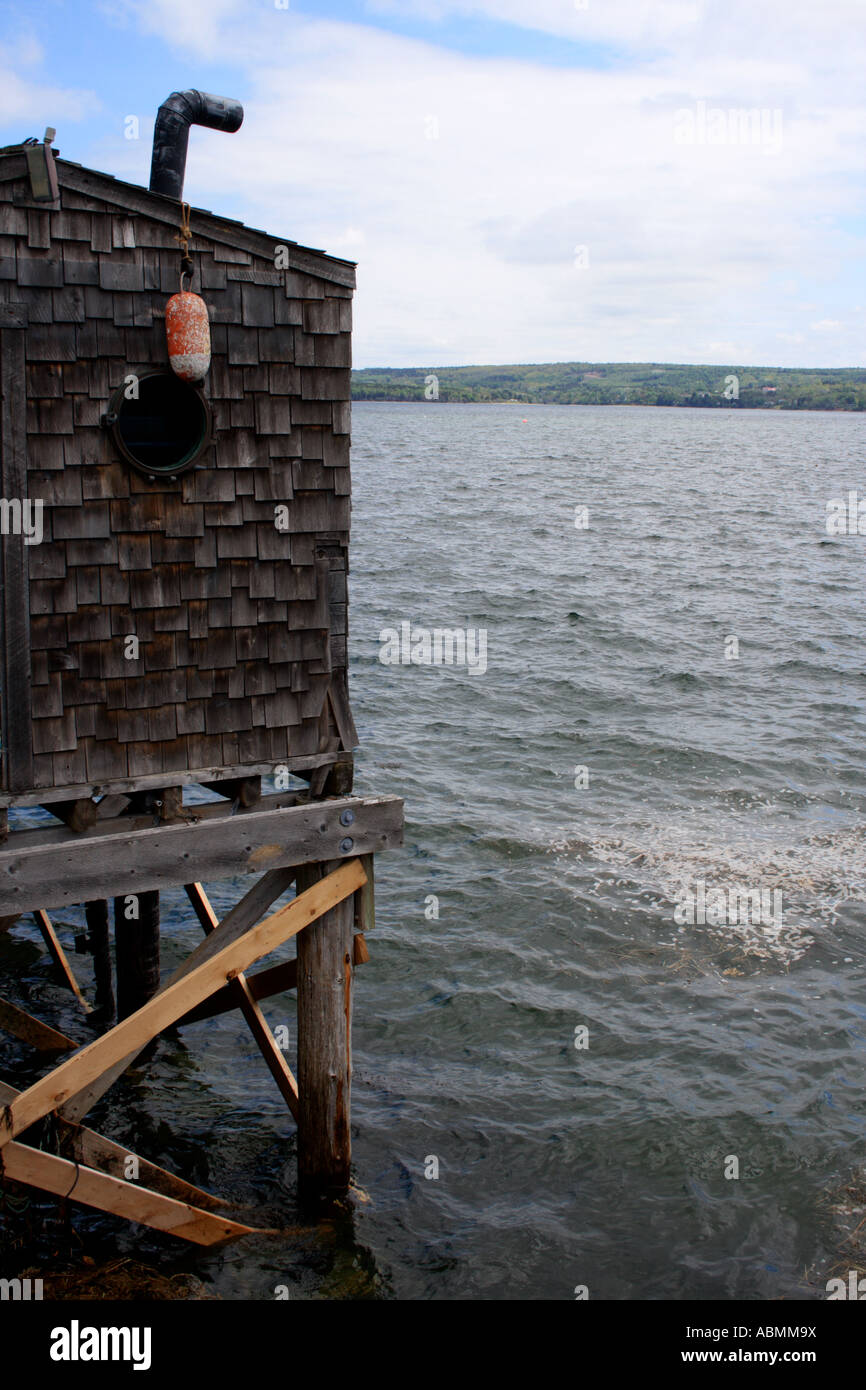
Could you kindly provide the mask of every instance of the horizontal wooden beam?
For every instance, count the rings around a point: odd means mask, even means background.
[[[163,788],[168,780],[173,784],[207,784],[208,782],[253,775],[274,776],[275,765],[272,761],[267,763],[246,764],[242,767],[221,765],[184,771],[173,770],[170,774],[149,774],[131,778],[117,778],[104,781],[30,790],[17,793],[0,791],[0,806],[36,807],[49,802],[70,800],[113,793],[130,793]],[[326,752],[285,758],[278,764],[293,774],[333,763],[346,755],[339,752]]]
[[[264,797],[254,807],[246,808],[227,800],[181,804],[175,811],[164,815],[162,809],[143,809],[135,804],[136,798],[126,798],[130,808],[118,814],[101,818],[89,829],[75,833],[63,826],[47,822],[35,828],[14,830],[7,842],[0,842],[0,852],[12,850],[22,853],[37,847],[49,848],[117,834],[126,835],[170,823],[193,825],[206,821],[245,816],[252,811],[275,810],[310,804],[310,795],[306,788],[269,794]]]
[[[0,1114],[0,1145],[5,1147],[32,1124],[76,1095],[83,1088],[119,1063],[135,1056],[143,1046],[202,1000],[355,892],[367,880],[359,859],[343,864],[299,895],[293,901],[236,939],[228,917],[200,944],[184,964],[184,974],[163,988],[146,1004],[34,1084]]]
[[[197,879],[205,881],[256,873],[283,866],[346,859],[397,847],[402,843],[403,801],[397,797],[341,798],[275,810],[252,809],[235,816],[228,805],[218,807],[222,814],[197,823],[164,824],[136,830],[120,829],[101,834],[99,824],[83,836],[57,843],[31,845],[20,850],[15,836],[0,849],[0,915],[75,904],[95,899],[174,887]]]
[[[86,839],[150,829],[172,820],[190,825],[231,815],[240,816],[247,814],[246,808],[231,805],[223,801],[182,805],[175,815],[164,816],[161,809],[141,810],[131,804],[131,809],[99,819],[91,828],[77,833],[54,823],[46,823],[36,828],[13,831],[8,843],[0,844],[0,851],[13,848],[21,853],[36,847],[49,847],[67,844],[76,844]],[[310,797],[306,789],[269,794],[256,805],[256,810],[280,809],[309,803]],[[108,801],[123,800],[133,804],[133,798],[112,798]]]

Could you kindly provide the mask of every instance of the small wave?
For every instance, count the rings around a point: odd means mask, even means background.
[[[678,672],[664,672],[652,678],[652,685],[665,684],[671,684],[680,689],[689,689],[704,685],[705,681],[694,673],[686,671]]]

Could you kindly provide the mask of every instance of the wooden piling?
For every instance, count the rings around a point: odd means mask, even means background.
[[[298,1165],[299,1187],[304,1196],[339,1195],[349,1187],[351,1155],[350,1120],[352,983],[353,971],[353,901],[349,897],[316,920],[298,937],[297,982],[298,1075],[300,1110],[298,1125]],[[329,864],[314,864],[299,866],[297,887],[300,893],[329,872]]]
[[[151,999],[159,987],[160,961],[159,934],[159,893],[150,891],[115,898],[115,955],[118,1019],[123,1020],[136,1011]],[[130,901],[132,897],[137,898],[137,905]]]
[[[95,992],[94,1022],[110,1022],[115,1016],[115,1005],[109,945],[109,928],[108,905],[104,899],[96,899],[85,903],[85,914],[88,930],[87,937],[88,947],[93,957]]]

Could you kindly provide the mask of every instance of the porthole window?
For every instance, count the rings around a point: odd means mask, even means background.
[[[201,455],[210,443],[212,428],[211,411],[201,392],[169,371],[142,375],[132,382],[127,381],[114,392],[104,423],[111,429],[115,444],[123,457],[138,470],[151,477],[176,475],[189,468]]]

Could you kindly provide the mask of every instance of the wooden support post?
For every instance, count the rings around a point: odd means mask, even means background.
[[[66,801],[58,801],[43,805],[43,809],[62,821],[69,828],[80,834],[94,825],[99,817],[99,810],[97,805],[90,797]]]
[[[214,782],[210,781],[204,784],[208,789],[230,800],[236,801],[239,805],[245,809],[257,804],[261,799],[261,775],[242,778],[237,778]]]
[[[95,989],[95,1005],[93,1013],[93,1022],[109,1022],[114,1018],[115,1008],[109,940],[109,922],[108,905],[105,900],[95,900],[85,903],[85,916],[88,928],[87,943],[93,958]]]
[[[160,953],[159,948],[159,892],[142,892],[115,898],[115,953],[118,1019],[122,1020],[134,1013],[151,999],[159,988]]]
[[[299,1189],[308,1196],[345,1193],[349,1185],[351,1154],[350,1119],[352,978],[353,970],[353,902],[349,897],[334,906],[299,935],[297,965],[298,1085],[300,1104],[298,1147]],[[313,864],[298,868],[298,892],[306,891],[329,872],[329,865]]]

